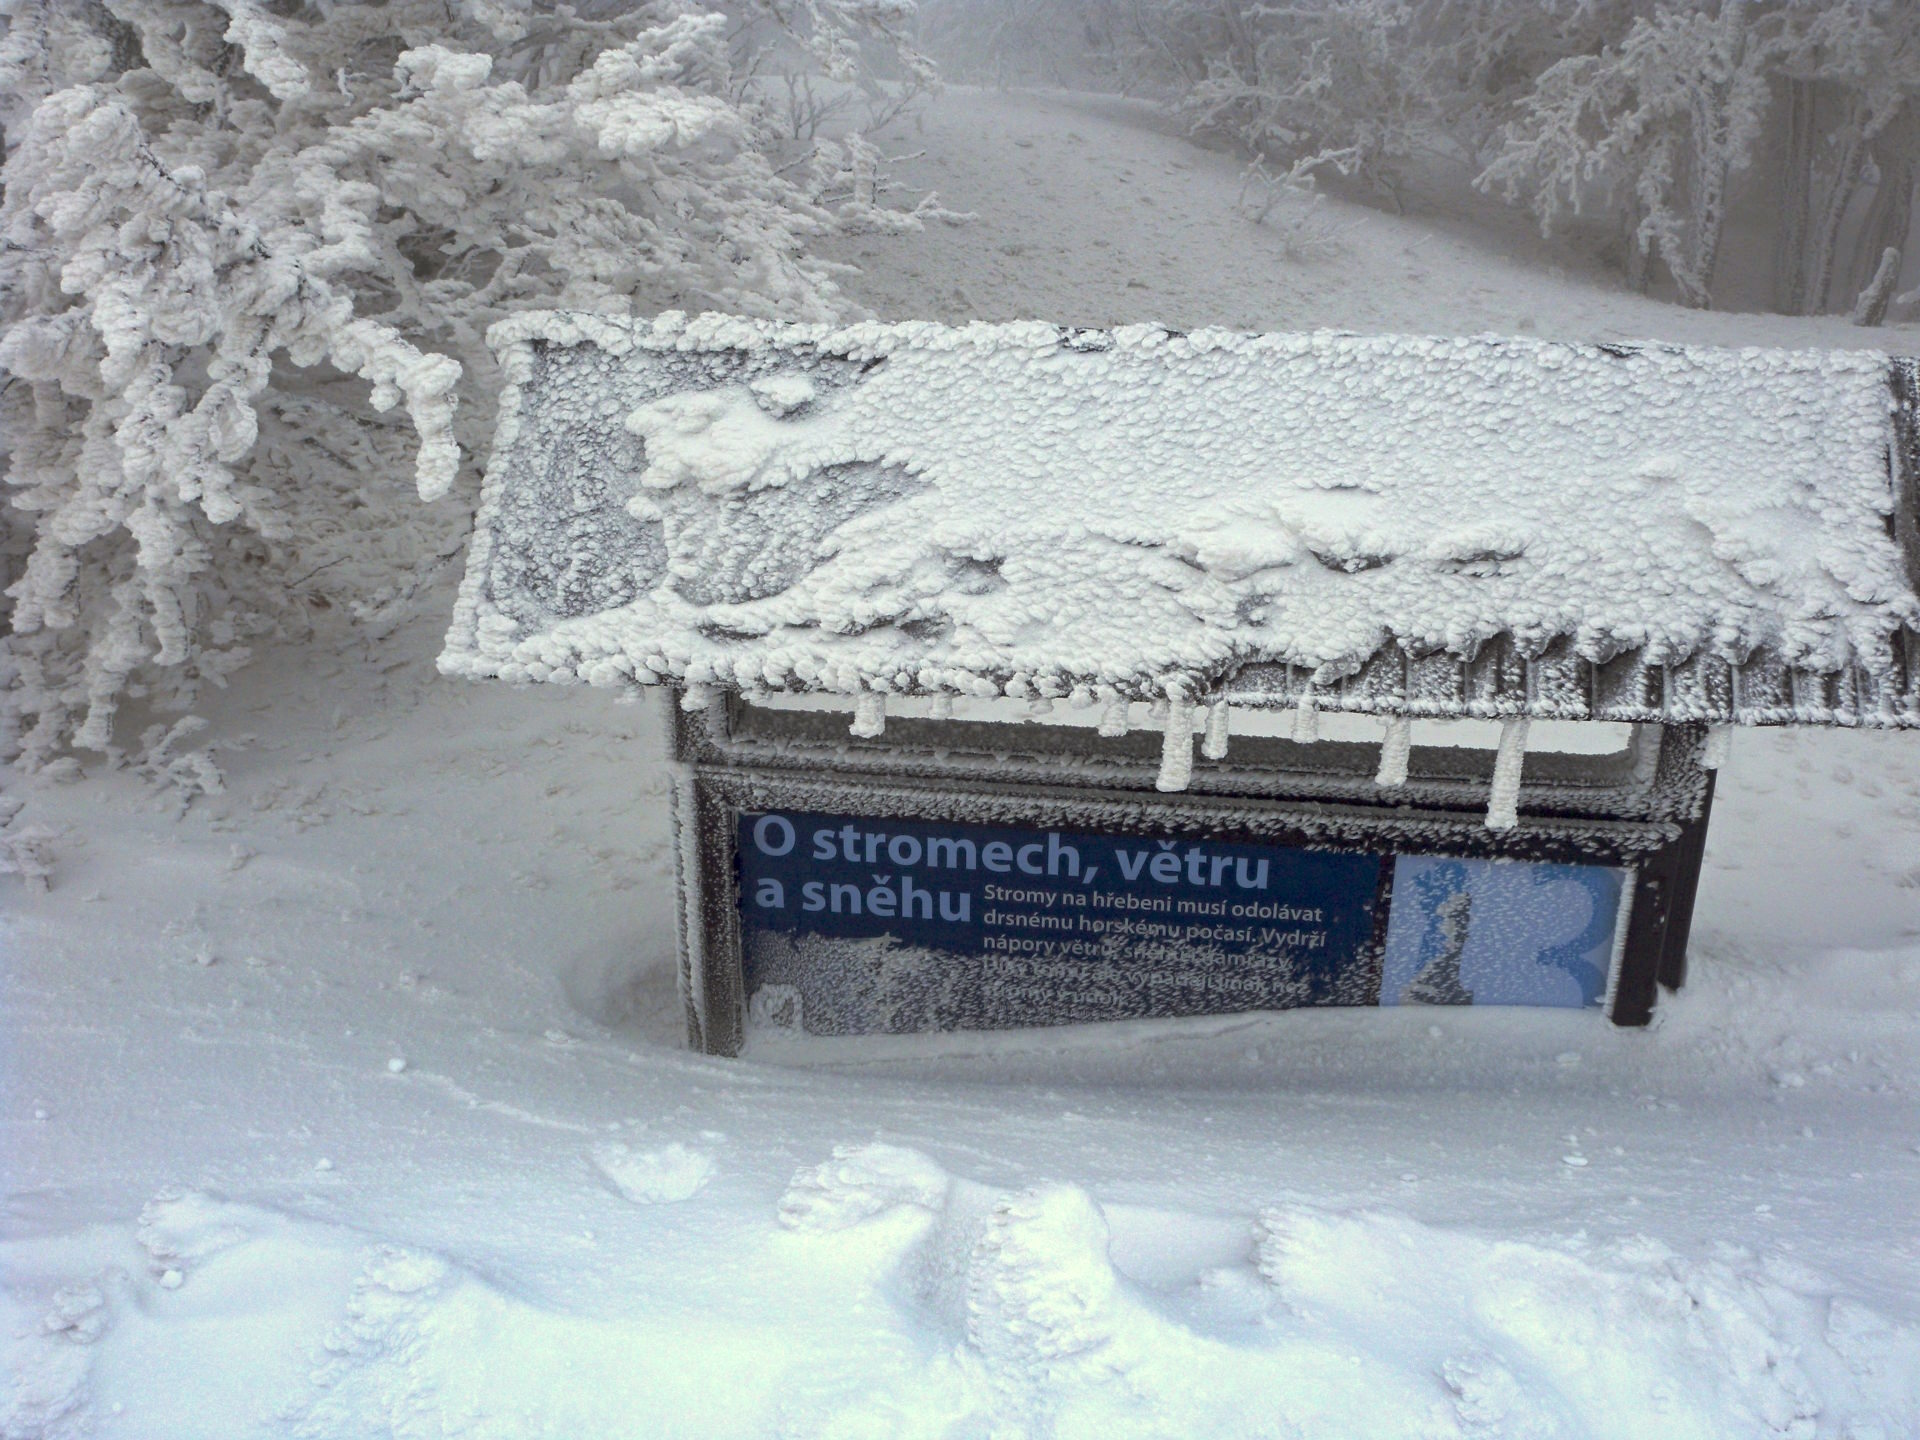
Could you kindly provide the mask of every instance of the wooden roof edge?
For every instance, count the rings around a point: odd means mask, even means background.
[[[982,678],[964,694],[1092,704],[1158,699],[1171,688],[1199,704],[1225,703],[1243,709],[1285,710],[1307,703],[1324,712],[1437,720],[1526,718],[1545,721],[1894,729],[1920,729],[1920,634],[1904,632],[1873,665],[1857,663],[1831,671],[1792,666],[1763,651],[1739,666],[1715,656],[1697,656],[1667,665],[1630,651],[1601,662],[1574,655],[1564,639],[1532,659],[1521,655],[1509,636],[1484,646],[1473,661],[1445,653],[1415,658],[1390,643],[1344,677],[1329,680],[1317,668],[1274,661],[1247,662],[1220,678],[1169,675],[1162,684],[1092,688],[1024,677]],[[739,685],[722,678],[651,673],[641,683],[666,683],[689,692],[690,704],[716,692],[775,693],[823,687]],[[870,688],[896,699],[963,694],[897,675]]]
[[[1740,664],[1701,654],[1673,664],[1652,661],[1636,650],[1599,662],[1573,655],[1563,639],[1533,659],[1516,654],[1509,636],[1485,646],[1472,661],[1448,654],[1413,659],[1389,642],[1352,677],[1317,687],[1309,667],[1257,662],[1241,668],[1214,692],[1228,703],[1254,708],[1286,708],[1300,703],[1311,691],[1316,708],[1334,712],[1427,718],[1507,718],[1670,724],[1809,725],[1854,728],[1920,729],[1920,635],[1909,630],[1898,636],[1875,665],[1857,663],[1831,671],[1789,665],[1762,651]]]

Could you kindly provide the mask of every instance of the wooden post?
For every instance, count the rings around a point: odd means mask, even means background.
[[[1689,937],[1702,865],[1709,817],[1717,775],[1709,770],[1698,816],[1684,825],[1678,848],[1678,863],[1658,977],[1661,984],[1670,990],[1678,990],[1684,983],[1687,971]]]
[[[1609,1016],[1615,1025],[1642,1026],[1650,1022],[1660,985],[1676,990],[1684,981],[1687,965],[1687,947],[1703,855],[1716,774],[1706,770],[1696,812],[1679,818],[1678,836],[1636,868],[1631,916]],[[1704,726],[1665,726],[1661,734],[1662,768],[1673,769],[1698,763],[1707,742]]]

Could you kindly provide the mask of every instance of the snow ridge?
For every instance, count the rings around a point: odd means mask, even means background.
[[[1920,1337],[1847,1299],[1823,1299],[1817,1279],[1735,1255],[1694,1261],[1644,1237],[1604,1246],[1491,1240],[1385,1213],[1338,1213],[1290,1204],[1262,1211],[1243,1240],[1200,1237],[1233,1225],[1197,1215],[1131,1217],[1076,1186],[1050,1182],[1010,1192],[952,1177],[918,1152],[881,1144],[839,1148],[831,1161],[796,1176],[781,1218],[827,1253],[895,1253],[900,1291],[954,1335],[959,1395],[940,1398],[997,1434],[1024,1436],[1289,1433],[1483,1436],[1801,1434],[1851,1418],[1863,1434],[1893,1418],[1848,1394],[1850,1379],[1920,1349]],[[1215,1255],[1188,1284],[1241,1323],[1203,1327],[1186,1320],[1163,1272],[1148,1284],[1127,1274],[1128,1265],[1183,1248]],[[813,1419],[829,1434],[877,1416],[858,1406]],[[1151,1235],[1141,1256],[1128,1234]]]

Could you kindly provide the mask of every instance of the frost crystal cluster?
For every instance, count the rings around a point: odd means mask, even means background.
[[[123,698],[179,709],[246,659],[246,638],[330,608],[389,614],[460,547],[454,514],[406,513],[393,484],[410,470],[421,499],[447,494],[492,418],[488,323],[529,303],[626,312],[688,303],[759,315],[823,320],[840,309],[829,269],[801,247],[834,219],[814,198],[835,177],[815,159],[791,173],[751,76],[768,55],[836,84],[867,82],[870,50],[916,86],[931,74],[902,40],[909,0],[745,0],[729,9],[688,0],[566,5],[537,0],[323,0],[305,7],[238,0],[16,0],[0,9],[0,117],[7,145],[0,227],[0,354],[8,467],[0,518],[0,620],[11,624],[0,655],[0,748],[36,765],[65,743],[108,747]]]

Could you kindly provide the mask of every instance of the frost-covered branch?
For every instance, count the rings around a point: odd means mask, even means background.
[[[897,234],[921,230],[927,220],[938,220],[950,225],[965,225],[978,217],[972,212],[955,212],[941,205],[937,192],[927,192],[908,210],[881,204],[886,195],[903,187],[889,177],[885,168],[918,155],[888,156],[857,130],[838,141],[819,140],[814,151],[814,195],[833,212],[842,232]]]
[[[1885,249],[1902,247],[1910,218],[1913,177],[1910,150],[1896,149],[1897,123],[1920,94],[1920,13],[1889,0],[1823,8],[1772,0],[1723,0],[1702,6],[1660,4],[1598,52],[1567,56],[1542,74],[1505,131],[1505,150],[1480,174],[1479,185],[1530,207],[1549,233],[1578,218],[1616,214],[1624,225],[1635,260],[1657,256],[1685,304],[1710,306],[1735,181],[1762,151],[1770,126],[1782,135],[1785,204],[1777,205],[1776,292],[1792,308],[1825,309],[1833,289],[1841,235],[1873,157],[1878,217],[1859,236],[1856,285],[1863,285]]]
[[[1543,74],[1508,133],[1506,151],[1483,172],[1479,184],[1529,204],[1548,232],[1566,218],[1600,206],[1627,206],[1635,250],[1661,258],[1686,305],[1710,306],[1733,176],[1747,166],[1756,150],[1770,102],[1772,76],[1797,39],[1784,13],[1726,0],[1716,10],[1661,8],[1652,19],[1640,18],[1616,47],[1562,61]]]

